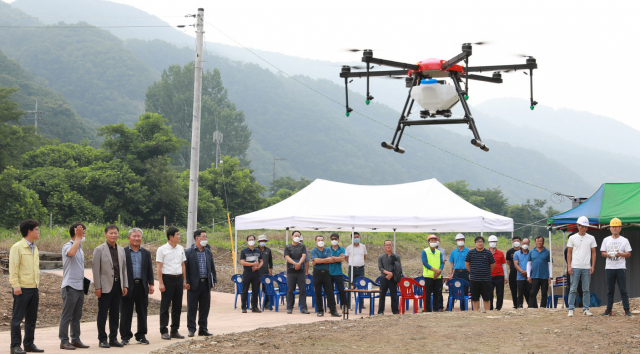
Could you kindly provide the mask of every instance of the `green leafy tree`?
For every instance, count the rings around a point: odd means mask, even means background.
[[[506,215],[509,207],[508,201],[499,187],[491,189],[483,189],[485,190],[477,189],[473,190],[469,188],[469,184],[464,180],[456,180],[458,181],[444,183],[445,186],[462,198],[472,204],[478,207],[500,215]]]
[[[285,189],[289,191],[294,193],[304,188],[310,184],[311,180],[301,176],[300,180],[296,180],[289,176],[284,176],[273,180],[270,182],[269,193],[271,197],[275,196],[281,189]]]
[[[218,68],[213,71],[204,71],[202,79],[201,136],[200,153],[200,171],[208,168],[215,160],[215,146],[213,142],[213,134],[216,129],[216,120],[218,125],[218,130],[223,133],[223,143],[221,147],[225,155],[238,158],[244,167],[249,165],[245,155],[251,141],[251,132],[245,122],[244,112],[236,110],[235,106],[228,98]],[[194,63],[192,62],[182,67],[178,65],[172,65],[163,72],[160,80],[149,87],[146,94],[145,107],[146,111],[158,113],[167,118],[176,136],[191,143],[193,111]],[[183,146],[175,157],[175,164],[185,169],[189,168],[191,151],[190,146]]]
[[[542,212],[542,208],[546,205],[546,200],[534,199],[533,202],[527,199],[527,202],[520,205],[513,205],[509,207],[507,216],[513,219],[515,224],[516,229],[520,228],[518,234],[524,237],[529,237],[543,234],[544,229],[540,227],[546,225],[546,221],[547,215]]]
[[[29,189],[22,184],[18,182],[19,172],[10,167],[0,174],[0,195],[2,195],[2,201],[0,204],[0,223],[3,227],[8,228],[18,225],[20,221],[29,218],[43,221],[46,217],[46,209],[42,206],[37,193]]]

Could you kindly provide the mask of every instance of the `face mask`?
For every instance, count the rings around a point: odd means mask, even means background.
[[[457,241],[457,245],[460,246],[464,246],[464,243],[466,242],[462,241]]]
[[[207,245],[207,240],[201,240],[200,243],[200,245],[204,247],[205,246]]]
[[[436,242],[432,242],[428,244],[431,245],[429,246],[433,248],[437,247],[437,243]]]
[[[299,242],[303,243],[304,239],[301,237],[300,236]]]
[[[266,246],[266,242],[261,242],[258,244],[262,247],[265,247]]]
[[[359,244],[360,243],[360,239],[358,238],[354,238],[353,242],[356,244]]]
[[[529,247],[529,245],[525,244],[521,246],[523,247],[522,248],[525,250],[527,250]]]
[[[520,247],[521,243],[520,245],[520,242],[514,242],[513,245],[513,247]]]
[[[331,243],[333,246],[338,245],[338,242],[340,241],[336,240],[332,240]]]
[[[490,247],[491,248],[496,248],[497,244],[497,242],[491,242],[489,243]]]
[[[293,240],[294,242],[298,243],[302,240],[298,237],[294,237]]]
[[[317,246],[321,248],[324,247],[324,243],[323,241],[319,241],[317,244]]]
[[[438,248],[440,245],[440,241],[437,241],[436,243]]]
[[[254,246],[255,245],[255,241],[251,240],[253,241],[248,241],[248,245],[250,246]]]
[[[86,237],[83,236],[81,240],[81,243],[85,242],[86,238]]]

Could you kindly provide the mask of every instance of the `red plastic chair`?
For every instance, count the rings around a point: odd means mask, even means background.
[[[403,315],[405,312],[405,304],[407,300],[413,300],[414,313],[418,312],[419,305],[419,301],[424,298],[422,296],[414,294],[414,287],[423,288],[425,287],[418,282],[411,278],[403,277],[398,283],[401,293],[399,301],[400,301],[400,311]],[[424,289],[423,293],[424,295]]]

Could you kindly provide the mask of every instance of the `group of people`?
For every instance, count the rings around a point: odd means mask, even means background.
[[[495,310],[502,310],[505,283],[509,283],[515,308],[538,308],[537,295],[541,293],[540,307],[546,307],[549,285],[553,282],[551,253],[544,246],[544,237],[536,235],[532,249],[529,238],[512,237],[512,247],[505,255],[497,248],[498,238],[493,235],[488,238],[489,249],[485,249],[485,239],[481,236],[474,238],[474,248],[465,248],[465,235],[459,233],[455,238],[457,248],[451,251],[448,259],[437,234],[427,236],[428,246],[422,252],[425,299],[431,299],[424,304],[425,311],[444,311],[442,295],[443,281],[442,275],[447,259],[452,278],[467,280],[474,310],[480,310],[480,297],[485,309],[493,309],[494,292],[496,297]],[[134,227],[128,231],[129,246],[123,248],[117,244],[120,229],[115,225],[108,225],[104,231],[105,242],[93,250],[92,269],[95,295],[99,298],[97,321],[99,346],[103,348],[127,346],[133,338],[140,344],[146,344],[148,297],[156,291],[151,252],[142,246],[142,230]],[[194,245],[185,250],[180,244],[180,231],[172,226],[166,232],[168,242],[156,251],[158,289],[161,293],[160,318],[161,339],[184,338],[179,332],[183,293],[187,290],[187,320],[188,336],[211,336],[207,326],[212,291],[217,282],[214,260],[205,230],[194,231]],[[292,242],[284,248],[287,284],[287,314],[293,313],[295,302],[294,292],[297,285],[300,313],[309,314],[306,298],[306,282],[309,269],[313,264],[313,289],[318,300],[326,293],[328,310],[331,316],[339,317],[334,292],[334,284],[342,306],[350,306],[344,286],[342,263],[346,261],[349,267],[349,280],[365,276],[366,246],[360,242],[360,234],[355,232],[352,244],[345,248],[341,247],[339,233],[331,234],[329,247],[321,235],[314,237],[315,247],[308,251],[300,231],[293,231]],[[45,351],[33,344],[39,300],[39,254],[35,241],[39,239],[39,222],[25,219],[19,226],[23,239],[11,246],[9,261],[10,280],[14,302],[11,324],[11,354]],[[69,227],[70,241],[62,246],[63,268],[61,295],[63,304],[59,328],[60,348],[70,350],[89,347],[80,340],[84,296],[88,293],[90,281],[84,277],[85,258],[83,248],[86,227],[79,222]],[[582,284],[583,315],[590,316],[590,278],[595,270],[597,244],[595,238],[587,233],[589,221],[584,215],[577,220],[578,232],[570,236],[565,253],[568,265],[567,281],[570,285],[568,300],[568,317],[574,315],[578,286]],[[601,256],[606,258],[605,272],[608,285],[607,306],[603,315],[611,316],[616,283],[621,295],[625,316],[631,316],[626,285],[626,259],[632,255],[629,240],[620,235],[622,223],[615,217],[610,223],[611,236],[605,238],[600,248]],[[251,312],[259,312],[258,299],[261,275],[273,273],[273,259],[266,234],[256,237],[249,234],[246,248],[240,252],[240,262],[243,267],[241,304],[242,312],[247,313],[248,293],[252,289]],[[399,314],[399,303],[396,289],[403,273],[400,255],[393,252],[393,242],[385,240],[383,254],[378,257],[381,295],[390,290],[392,313]],[[384,314],[386,296],[380,296],[378,314]],[[134,306],[137,316],[137,330],[134,335],[131,328]],[[317,301],[317,316],[324,316],[325,310],[322,301]],[[24,319],[24,335],[22,339],[20,326]],[[104,329],[109,318],[109,335]],[[121,341],[116,340],[119,328]]]
[[[147,311],[149,298],[156,290],[151,252],[142,246],[143,230],[134,227],[128,231],[129,246],[123,248],[117,244],[120,229],[115,225],[108,225],[104,231],[105,242],[93,250],[92,269],[95,295],[98,299],[97,323],[99,348],[122,347],[134,339],[140,344],[149,344],[147,338]],[[172,226],[166,232],[168,242],[156,251],[158,289],[161,293],[160,318],[161,339],[184,338],[179,331],[184,290],[187,290],[187,320],[188,336],[193,337],[198,329],[198,336],[212,336],[207,327],[211,296],[210,291],[217,283],[216,272],[213,255],[207,243],[207,233],[203,230],[196,230],[194,234],[195,244],[185,250],[180,244],[180,231]],[[33,343],[39,302],[39,254],[35,241],[40,238],[39,223],[34,220],[25,220],[19,225],[23,239],[13,245],[10,250],[9,269],[14,302],[11,323],[10,353],[45,352]],[[80,340],[84,297],[89,291],[90,280],[85,278],[85,257],[83,247],[86,227],[81,223],[75,223],[69,227],[70,241],[62,245],[63,273],[61,288],[62,309],[59,327],[60,348],[70,350],[90,348]],[[137,329],[134,335],[131,330],[134,307],[137,315]],[[109,318],[109,335],[104,329]],[[20,327],[24,319],[24,339]],[[121,341],[116,340],[119,328]]]

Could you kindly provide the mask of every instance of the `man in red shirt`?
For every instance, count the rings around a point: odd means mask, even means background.
[[[494,310],[493,299],[494,290],[496,294],[496,304],[495,309],[499,311],[503,306],[504,286],[508,280],[505,276],[507,272],[506,260],[503,252],[497,249],[498,237],[492,234],[489,238],[489,248],[495,259],[495,266],[491,274],[492,292],[490,301],[491,305],[490,310]]]

